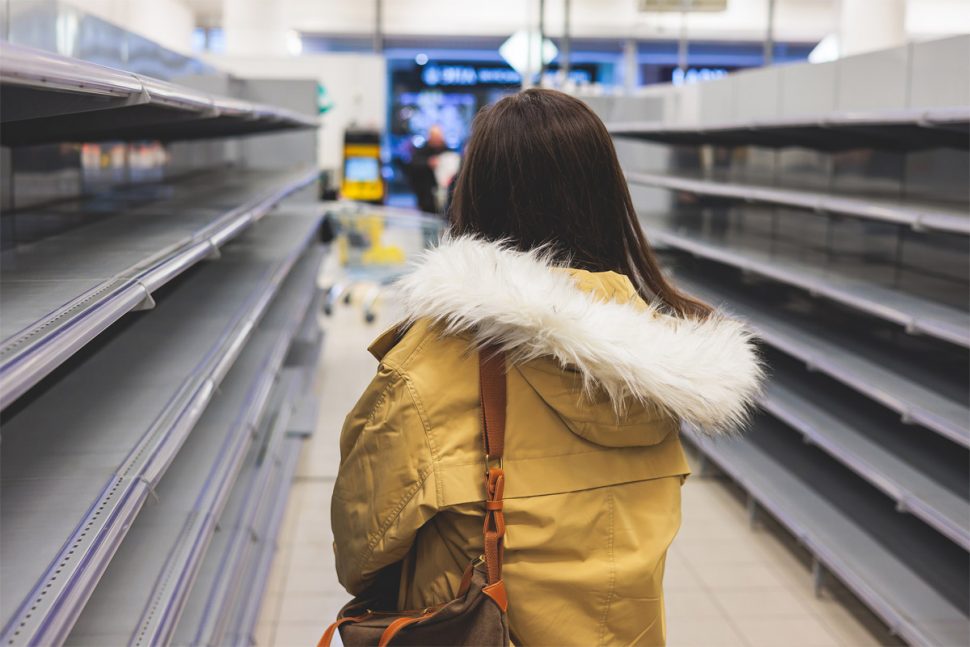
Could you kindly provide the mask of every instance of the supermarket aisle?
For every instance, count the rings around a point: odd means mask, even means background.
[[[881,644],[829,593],[819,600],[812,595],[810,573],[770,531],[749,529],[745,507],[716,479],[693,476],[684,490],[684,526],[670,553],[666,577],[669,645],[674,646],[757,646],[816,647],[841,645],[855,647]],[[257,635],[260,647],[306,647],[315,643],[325,625],[348,597],[337,583],[333,571],[328,503],[338,460],[337,439],[344,414],[372,376],[376,365],[364,348],[390,318],[389,312],[373,327],[362,326],[359,310],[343,307],[327,323],[327,341],[320,372],[321,413],[317,435],[305,449],[280,540],[281,547],[273,569]]]

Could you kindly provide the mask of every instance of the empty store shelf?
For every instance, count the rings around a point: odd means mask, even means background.
[[[249,581],[244,578],[245,565],[253,559],[261,530],[258,526],[260,510],[269,504],[271,480],[275,473],[292,408],[291,397],[296,394],[290,380],[281,380],[274,392],[268,415],[264,417],[259,434],[249,452],[217,525],[171,641],[175,645],[215,646],[228,644],[225,639],[231,614],[245,594]]]
[[[248,602],[251,587],[256,578],[255,563],[269,528],[269,515],[279,503],[276,498],[279,487],[272,484],[277,479],[286,437],[302,435],[302,428],[294,430],[294,415],[306,400],[318,400],[308,389],[307,372],[315,369],[322,343],[319,320],[321,294],[317,293],[292,341],[275,390],[275,397],[256,444],[252,448],[217,526],[182,616],[172,637],[172,645],[201,645],[248,644],[227,639],[227,634],[233,629],[232,620]]]
[[[936,541],[919,527],[878,499],[879,494],[860,487],[851,475],[830,469],[823,458],[810,453],[782,425],[759,419],[748,439],[718,442],[687,432],[693,443],[799,540],[829,572],[834,574],[875,612],[896,633],[910,643],[920,645],[958,645],[967,643],[966,584],[966,553],[952,543],[949,547]]]
[[[826,380],[806,374],[805,370],[774,361],[772,365],[771,378],[760,401],[763,409],[803,435],[808,442],[819,447],[895,501],[900,511],[913,514],[965,549],[970,550],[970,505],[965,490],[967,475],[964,464],[952,465],[946,460],[947,448],[937,447],[912,429],[869,410],[854,398],[845,396],[836,385],[828,385]]]
[[[244,580],[252,583],[234,607],[230,616],[226,645],[254,645],[258,643],[254,634],[271,567],[277,550],[277,541],[286,508],[286,502],[296,470],[303,440],[299,437],[288,435],[284,441],[280,457],[279,466],[272,482],[268,499],[271,503],[260,510],[258,524],[258,540],[255,553],[245,566]]]
[[[970,149],[970,108],[958,107],[928,110],[880,110],[868,112],[840,112],[800,117],[783,117],[759,120],[747,120],[720,124],[688,125],[657,122],[614,122],[607,125],[613,136],[631,137],[655,142],[680,145],[760,146],[773,148],[798,147],[824,151],[835,151],[866,148],[908,151],[939,147]]]
[[[903,368],[880,350],[872,350],[859,340],[845,333],[837,333],[811,321],[809,317],[781,313],[738,289],[719,284],[712,288],[712,283],[691,272],[679,272],[676,277],[677,283],[690,293],[712,304],[725,304],[727,310],[745,319],[763,341],[804,363],[812,369],[826,374],[901,415],[904,421],[922,425],[965,447],[970,447],[970,430],[966,424],[970,416],[970,407],[956,396],[961,387],[954,386],[944,393],[939,388],[941,378],[932,371],[912,365]]]
[[[121,323],[62,367],[50,385],[33,391],[4,412],[0,525],[3,642],[10,645],[51,643],[63,639],[142,505],[201,416],[315,233],[319,221],[318,208],[312,206],[275,213],[225,248],[219,262],[203,265],[158,294],[158,308]],[[312,283],[309,269],[299,279]]]
[[[0,134],[0,141],[5,147],[69,141],[170,140],[221,137],[296,128],[314,128],[317,124],[315,118],[292,111],[209,94],[171,83],[21,46],[0,42],[0,120],[6,126]]]
[[[842,195],[758,184],[732,182],[679,173],[662,173],[630,172],[625,175],[631,183],[693,193],[700,195],[787,206],[810,210],[815,212],[841,214],[909,226],[916,230],[936,231],[970,235],[970,214],[966,208],[940,203],[909,201],[892,201],[879,197]]]
[[[315,179],[315,171],[260,172],[235,169],[190,176],[182,180],[145,187],[136,186],[96,200],[103,212],[90,215],[86,210],[87,200],[4,215],[10,230],[5,232],[0,296],[3,318],[0,347],[0,408],[5,407],[125,314],[151,305],[151,293],[199,261],[216,254],[219,247],[265,215],[278,201]],[[48,236],[37,228],[59,229],[61,233]]]
[[[109,644],[156,645],[169,643],[212,536],[256,433],[269,410],[272,390],[291,341],[310,304],[320,257],[319,250],[304,257],[290,276],[205,411],[154,491],[158,502],[148,502],[137,517],[66,640],[67,645],[102,645]]]
[[[825,297],[866,313],[902,325],[907,332],[924,334],[966,347],[970,347],[970,313],[909,294],[872,283],[839,275],[815,265],[768,253],[736,247],[685,230],[675,230],[653,219],[644,219],[644,225],[653,240],[707,259],[748,271],[806,290],[811,294]]]

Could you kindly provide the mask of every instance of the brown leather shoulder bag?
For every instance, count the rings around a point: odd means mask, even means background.
[[[409,611],[386,610],[391,602],[374,587],[345,605],[339,613],[336,621],[328,627],[318,643],[318,647],[329,647],[335,632],[339,630],[345,647],[382,647],[392,644],[396,646],[460,646],[505,647],[510,643],[507,616],[508,601],[502,576],[503,544],[505,525],[503,510],[504,472],[502,468],[506,412],[506,374],[504,354],[494,349],[482,349],[479,354],[480,397],[485,470],[484,554],[467,567],[455,599],[435,607]]]

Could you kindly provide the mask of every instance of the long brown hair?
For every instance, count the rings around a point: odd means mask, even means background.
[[[711,313],[711,307],[680,292],[666,280],[640,225],[612,140],[603,122],[581,101],[558,90],[531,89],[503,98],[479,112],[474,121],[449,212],[453,235],[476,235],[488,240],[506,240],[523,252],[545,246],[558,262],[589,271],[615,271],[628,277],[646,301],[658,301],[680,316],[703,317]]]

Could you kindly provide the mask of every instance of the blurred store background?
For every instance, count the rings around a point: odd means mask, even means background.
[[[498,0],[487,2],[453,2],[446,0],[405,0],[349,3],[341,0],[285,0],[269,3],[252,0],[4,0],[3,30],[9,41],[165,79],[219,72],[242,78],[277,79],[317,79],[322,129],[319,136],[318,163],[338,183],[343,171],[343,132],[348,128],[377,129],[382,136],[382,172],[392,204],[415,205],[405,172],[414,148],[422,144],[431,125],[442,127],[448,148],[461,151],[473,115],[483,105],[523,86],[522,64],[511,65],[500,49],[516,34],[518,56],[523,59],[531,36],[535,48],[540,31],[548,42],[541,71],[538,58],[532,62],[532,81],[594,95],[629,94],[656,83],[689,84],[768,64],[826,60],[903,43],[957,34],[966,29],[966,3],[961,0],[740,0],[687,3],[682,13],[680,0],[637,3],[633,0]]]

